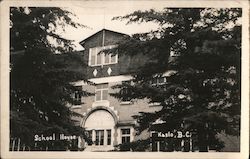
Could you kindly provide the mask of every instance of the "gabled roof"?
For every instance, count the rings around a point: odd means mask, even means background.
[[[105,31],[113,33],[119,34],[123,36],[129,36],[129,35],[122,33],[110,30],[106,29],[103,29],[95,33],[81,41],[80,40],[80,44],[82,44],[86,41],[90,39],[90,38],[103,31]]]

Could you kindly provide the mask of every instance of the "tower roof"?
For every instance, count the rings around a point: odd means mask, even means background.
[[[103,29],[93,34],[81,41],[80,42],[81,45],[87,41],[92,37],[104,31],[107,32],[115,33],[116,34],[120,34],[122,36],[129,36],[129,35],[122,33],[110,30],[106,29]]]

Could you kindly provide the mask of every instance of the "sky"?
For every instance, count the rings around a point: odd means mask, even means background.
[[[111,0],[101,1],[95,0],[87,1],[89,0],[83,1],[79,1],[75,0],[68,3],[65,3],[62,1],[61,5],[63,9],[68,10],[74,13],[77,17],[72,17],[74,21],[86,26],[88,27],[83,28],[77,28],[67,27],[65,32],[60,32],[59,34],[68,39],[76,41],[74,43],[76,46],[75,50],[83,50],[82,46],[78,43],[81,41],[99,31],[105,28],[111,30],[123,33],[130,35],[137,33],[142,33],[157,29],[158,25],[154,23],[145,23],[139,24],[135,23],[126,25],[127,21],[125,20],[122,21],[118,20],[112,20],[113,17],[122,16],[132,13],[137,10],[146,11],[144,10],[154,9],[158,11],[162,10],[166,7],[176,7],[176,1],[163,1],[157,0],[153,1],[153,0],[147,1],[139,0],[135,1],[129,0],[123,0],[117,1]],[[178,7],[186,7],[190,5],[198,4],[199,8],[205,5],[204,3],[196,3],[192,4],[188,3],[179,3]],[[222,4],[215,1],[210,4],[216,7],[222,7]],[[236,5],[229,3],[223,3],[223,7],[231,7]]]
[[[135,23],[126,25],[126,20],[122,21],[118,20],[112,20],[113,17],[119,16],[123,16],[133,12],[137,10],[148,10],[150,9],[161,10],[165,7],[160,3],[156,3],[152,2],[148,3],[128,1],[124,1],[114,2],[106,1],[102,3],[95,3],[86,1],[82,2],[75,3],[69,6],[70,7],[62,8],[75,13],[76,17],[72,17],[75,21],[88,27],[86,28],[79,28],[75,29],[75,28],[68,27],[65,32],[60,32],[65,38],[76,41],[73,43],[77,45],[76,50],[80,50],[84,49],[79,45],[79,42],[95,33],[104,28],[107,29],[123,33],[130,35],[137,33],[141,33],[146,32],[157,29],[158,25],[154,23],[145,23],[139,24]]]

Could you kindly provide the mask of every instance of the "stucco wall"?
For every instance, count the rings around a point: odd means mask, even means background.
[[[143,111],[146,112],[153,112],[158,110],[162,107],[158,106],[151,106],[148,104],[148,100],[137,100],[129,104],[125,104],[118,99],[113,97],[114,96],[109,95],[108,100],[109,101],[101,102],[95,102],[95,96],[93,95],[94,96],[84,97],[82,99],[83,103],[80,105],[76,106],[74,110],[84,116],[89,111],[97,106],[107,106],[113,109],[113,111],[117,111],[118,119],[120,122],[124,122],[134,120],[132,116],[134,115],[138,115],[138,113]],[[95,86],[93,85],[84,85],[83,88],[86,91],[93,93],[95,92]],[[111,82],[113,83],[109,83],[109,93],[113,93],[117,91],[117,90],[112,89],[111,87],[117,84],[119,84],[122,82]]]

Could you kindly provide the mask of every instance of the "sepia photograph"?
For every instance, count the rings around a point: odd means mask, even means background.
[[[69,1],[63,2],[55,1],[61,5],[22,3],[7,5],[4,10],[8,10],[5,27],[9,38],[4,39],[7,43],[7,66],[1,57],[1,63],[7,70],[8,80],[1,78],[1,100],[3,96],[3,83],[7,82],[8,91],[6,101],[8,105],[2,104],[6,113],[1,108],[1,122],[4,116],[8,116],[6,128],[0,130],[8,135],[4,137],[5,144],[1,144],[1,149],[5,149],[10,153],[24,153],[29,154],[40,152],[89,154],[98,153],[107,157],[111,154],[128,154],[133,158],[134,153],[142,157],[148,154],[157,158],[157,154],[165,155],[178,154],[183,156],[197,154],[201,155],[205,154],[230,154],[237,155],[248,152],[249,84],[249,50],[243,50],[244,34],[244,11],[250,9],[241,7],[245,1],[239,1],[239,6],[229,5],[212,6],[168,5],[171,1]],[[231,158],[229,155],[219,157]]]

